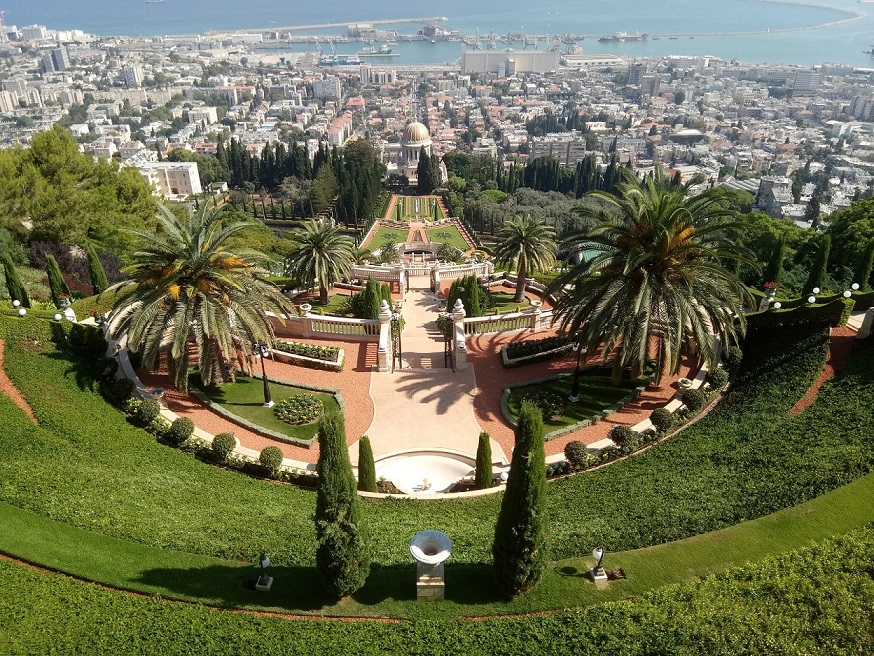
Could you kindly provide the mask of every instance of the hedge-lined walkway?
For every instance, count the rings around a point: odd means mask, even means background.
[[[840,372],[857,344],[855,330],[848,326],[834,327],[830,332],[830,349],[827,363],[819,377],[809,389],[803,398],[798,401],[794,407],[790,410],[790,414],[798,414],[811,405],[815,400],[822,385],[836,374]]]

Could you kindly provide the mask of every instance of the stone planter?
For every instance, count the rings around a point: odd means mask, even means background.
[[[678,386],[681,393],[687,390],[692,388],[693,382],[691,379],[685,378],[679,378],[677,382],[678,382]]]

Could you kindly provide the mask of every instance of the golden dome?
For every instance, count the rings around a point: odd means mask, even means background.
[[[403,141],[407,143],[420,143],[428,141],[430,138],[430,134],[428,128],[420,122],[414,122],[406,126],[403,137]]]

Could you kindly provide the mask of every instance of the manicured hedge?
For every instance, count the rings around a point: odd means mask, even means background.
[[[601,541],[611,551],[655,544],[733,524],[802,502],[868,472],[874,464],[874,348],[865,341],[847,365],[847,373],[823,385],[816,403],[797,417],[785,414],[819,374],[827,354],[827,330],[804,324],[781,331],[752,334],[744,346],[745,361],[729,394],[705,419],[655,448],[609,467],[551,483],[548,495],[554,558],[584,554]],[[313,563],[313,494],[287,486],[270,485],[200,463],[185,454],[157,443],[151,435],[131,425],[99,396],[87,361],[50,349],[42,354],[13,342],[7,345],[6,370],[35,410],[41,426],[35,427],[17,408],[0,396],[0,414],[5,418],[0,445],[0,499],[71,524],[143,543],[232,558],[249,558],[265,549],[277,563]],[[408,538],[424,527],[446,531],[454,541],[453,562],[487,562],[500,495],[470,499],[428,503],[406,500],[365,500],[364,507],[373,538],[375,564],[409,564]]]
[[[313,345],[305,343],[289,341],[277,339],[274,345],[275,349],[296,355],[332,362],[336,361],[340,350],[338,347]]]
[[[699,654],[734,656],[738,654],[780,654],[784,656],[849,656],[870,652],[874,634],[874,530],[867,529],[688,584],[668,586],[631,601],[605,603],[592,608],[532,616],[479,621],[418,619],[399,623],[292,620],[268,616],[216,611],[192,604],[180,604],[103,589],[60,575],[35,571],[7,561],[0,561],[0,612],[4,619],[0,651],[11,656],[40,653],[88,654],[105,653],[144,654],[278,654],[432,655],[436,654],[579,655],[623,654],[629,656]]]

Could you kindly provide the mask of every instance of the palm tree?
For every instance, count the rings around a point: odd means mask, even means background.
[[[341,235],[340,229],[322,221],[310,220],[301,227],[291,232],[289,236],[296,244],[286,257],[286,269],[289,275],[296,277],[301,284],[310,287],[318,284],[320,293],[320,304],[328,305],[328,289],[337,281],[350,275],[354,254],[354,243],[351,238]]]
[[[549,269],[555,263],[556,244],[554,240],[554,229],[533,219],[529,214],[523,217],[518,216],[504,223],[497,235],[499,242],[493,252],[497,259],[516,264],[517,282],[514,302],[521,302],[524,298],[525,280],[528,274]]]
[[[730,241],[728,230],[738,227],[724,190],[714,187],[692,197],[690,188],[701,181],[696,179],[682,185],[673,181],[658,167],[653,174],[641,182],[632,171],[624,170],[617,196],[601,191],[590,193],[602,201],[600,208],[588,205],[577,210],[590,225],[566,238],[563,245],[569,252],[595,251],[595,257],[572,268],[555,280],[548,290],[555,294],[564,290],[553,309],[561,327],[576,335],[581,345],[605,358],[614,353],[614,380],[618,381],[624,367],[630,367],[635,375],[641,374],[655,346],[656,381],[664,371],[677,372],[681,355],[694,341],[707,364],[715,365],[714,333],[724,344],[746,331],[742,305],[751,301],[747,288],[719,262],[738,260],[757,267],[748,251]]]
[[[174,387],[187,392],[189,369],[189,340],[195,340],[201,379],[205,385],[220,384],[234,378],[234,354],[251,355],[253,342],[273,342],[273,328],[266,312],[271,311],[280,316],[292,311],[291,304],[274,285],[261,278],[259,266],[268,257],[259,252],[240,248],[227,251],[228,240],[254,225],[245,221],[224,226],[220,209],[204,205],[199,211],[180,219],[164,206],[159,207],[157,233],[137,232],[142,241],[140,250],[133,254],[131,265],[123,269],[131,278],[110,288],[119,298],[110,315],[110,327],[116,335],[127,333],[129,348],[142,354],[143,366],[153,368],[161,351],[166,351]]]

